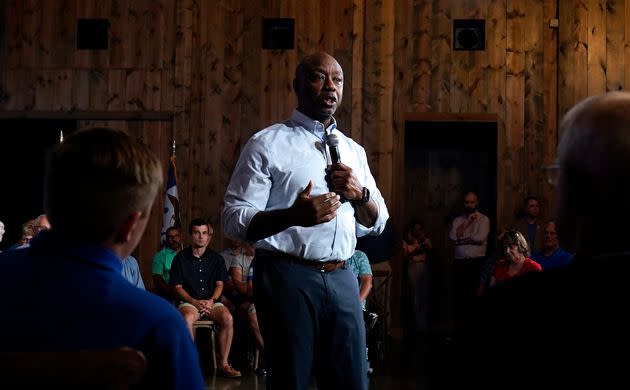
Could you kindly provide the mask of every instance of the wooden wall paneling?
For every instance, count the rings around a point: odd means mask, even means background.
[[[382,3],[372,2],[366,2],[365,13],[365,19],[370,22],[365,24],[364,40],[363,82],[364,94],[361,138],[356,140],[365,148],[369,165],[374,175],[378,165],[378,155],[369,152],[378,150],[378,126],[379,96],[381,92],[379,84],[379,75],[381,71],[380,66],[383,64],[380,60],[382,54],[380,50],[380,31],[382,30],[381,7]]]
[[[472,58],[469,51],[459,51],[452,49],[452,54],[451,56],[452,60],[451,77],[449,81],[449,88],[450,92],[449,99],[449,107],[448,111],[457,113],[462,112],[469,112],[470,95],[468,93],[468,81],[469,71],[472,67],[470,62]],[[466,19],[470,17],[469,13],[468,0],[460,3],[458,7],[452,7],[451,12],[452,20],[459,19]],[[452,48],[452,42],[457,38],[452,35],[451,48]],[[452,34],[452,25],[450,30]]]
[[[162,7],[162,41],[160,53],[161,55],[161,64],[157,67],[165,69],[174,69],[175,43],[176,0],[163,0]]]
[[[334,13],[329,17],[332,22],[331,32],[334,38],[332,54],[342,66],[344,73],[344,82],[343,101],[335,114],[337,120],[339,125],[346,135],[350,135],[352,130],[353,124],[352,125],[353,115],[352,111],[353,75],[353,42],[352,38],[353,34],[353,4],[352,0],[335,1],[335,7],[330,7],[330,12]],[[296,64],[292,64],[293,75]]]
[[[318,50],[322,50],[321,45],[322,41],[319,30],[321,17],[320,12],[320,2],[308,1],[300,1],[297,3],[295,27],[296,39],[296,44],[297,54],[300,59],[307,54]]]
[[[122,111],[125,107],[126,93],[125,95],[126,77],[127,71],[123,69],[111,69],[108,71],[107,84],[107,94],[106,111]]]
[[[44,70],[40,70],[35,72],[36,76],[35,95],[35,110],[51,110],[54,93],[54,71]]]
[[[25,84],[24,83],[27,71],[23,69],[7,69],[4,74],[3,86],[4,90],[4,97],[0,102],[0,109],[8,111],[14,111],[23,110],[24,106],[20,104],[21,99],[25,96],[24,89]]]
[[[153,0],[147,4],[147,9],[143,18],[144,24],[144,31],[146,31],[148,41],[143,41],[147,51],[144,55],[147,67],[151,69],[161,69],[163,56],[162,51],[164,50],[165,18],[165,6],[168,6],[164,0]],[[167,14],[172,16],[172,13]]]
[[[428,0],[424,0],[420,4],[414,7],[420,9],[413,13],[419,17],[414,17],[414,30],[414,37],[417,31],[419,35],[414,45],[416,53],[414,57],[418,61],[417,66],[420,73],[414,75],[414,80],[412,92],[413,111],[425,112],[430,110],[431,82],[433,62],[431,57],[432,47],[432,39],[431,35],[433,6],[432,2]]]
[[[125,102],[125,109],[132,111],[144,111],[145,109],[143,99],[144,95],[143,91],[145,78],[145,71],[141,69],[129,69],[126,71],[125,90],[126,97]]]
[[[192,81],[192,57],[193,53],[192,40],[193,14],[193,0],[183,0],[177,2],[176,18],[175,64],[174,131],[177,145],[178,165],[178,186],[181,209],[182,224],[187,226],[190,203],[189,190],[190,178],[193,174],[190,165],[190,96]]]
[[[92,58],[93,60],[93,51],[89,50],[80,50],[76,49],[74,56],[74,68],[81,68],[85,69],[93,66]],[[94,5],[95,5],[93,1],[83,1],[77,0],[76,17],[77,19],[94,18]],[[77,23],[75,20],[75,24],[73,28],[76,36],[77,32]]]
[[[298,60],[296,50],[281,50],[279,52],[277,67],[275,73],[277,77],[275,81],[275,89],[278,99],[276,104],[277,110],[274,121],[279,121],[289,117],[296,106],[297,100],[293,91],[292,85]],[[296,6],[296,0],[282,0],[278,17],[289,18],[293,18],[297,19]],[[338,5],[328,7],[336,10]],[[328,20],[334,21],[334,17]],[[334,4],[341,3],[340,1]]]
[[[36,68],[40,61],[39,39],[41,24],[41,5],[40,1],[34,0],[24,0],[23,12],[22,41],[22,59],[21,63],[23,67],[30,68]]]
[[[524,47],[525,25],[525,0],[509,0],[507,7],[506,82],[506,147],[502,162],[506,167],[506,179],[504,185],[499,191],[503,191],[506,200],[502,214],[510,220],[514,218],[515,213],[521,203],[524,191],[523,186],[525,180],[523,162],[524,144],[524,126],[525,64]]]
[[[153,111],[157,111],[161,110],[161,96],[162,70],[160,69],[151,67],[150,69],[145,72],[145,78],[143,88],[143,101],[146,110]]]
[[[606,91],[607,66],[606,61],[606,39],[607,35],[606,18],[606,4],[609,0],[588,0],[587,19],[588,26],[587,27],[587,65],[588,69],[587,92],[588,96],[600,94]]]
[[[449,112],[450,108],[450,85],[452,61],[451,49],[452,37],[452,24],[450,11],[451,7],[451,0],[433,0],[433,7],[434,21],[432,33],[432,51],[431,62],[432,66],[431,75],[431,111],[436,112]]]
[[[108,97],[108,70],[101,68],[93,68],[89,70],[89,86],[84,86],[89,88],[89,109],[93,111],[104,111],[107,109]]]
[[[421,20],[417,18],[418,7],[408,2],[403,1],[396,4],[397,10],[395,17],[395,53],[393,61],[395,66],[394,109],[394,172],[405,172],[404,156],[405,138],[405,111],[416,111],[414,82],[419,78],[420,68],[418,59],[422,54],[416,52],[417,42],[420,28],[427,28],[431,25],[423,25]],[[411,205],[406,202],[407,191],[405,190],[409,184],[405,179],[404,175],[392,175],[394,189],[391,200],[392,204],[398,205],[398,207],[389,209],[390,217],[396,226],[401,226],[407,215]],[[356,69],[362,69],[359,65]]]
[[[235,129],[240,139],[231,151],[233,164],[236,164],[242,147],[254,132],[262,128],[266,124],[262,121],[261,104],[263,88],[260,61],[262,54],[261,42],[262,38],[262,9],[249,2],[245,1],[241,3],[243,11],[243,50],[241,75],[242,79],[241,98],[240,129]],[[299,21],[296,21],[296,33],[299,38]],[[231,172],[234,165],[230,169]]]
[[[90,107],[90,71],[86,69],[79,69],[75,68],[72,72],[72,110],[88,110]]]
[[[488,66],[488,50],[474,51],[469,52],[469,67],[467,91],[469,98],[469,112],[487,112],[489,96],[488,89],[488,76],[487,72]],[[469,17],[475,19],[485,19],[487,24],[488,0],[474,0],[469,9]],[[489,43],[486,38],[486,45]]]
[[[381,69],[379,85],[382,89],[379,97],[378,124],[377,132],[378,136],[378,145],[370,144],[367,152],[371,154],[378,153],[378,166],[372,166],[371,169],[386,202],[391,206],[393,190],[392,180],[393,154],[393,144],[394,106],[393,102],[394,78],[394,56],[395,12],[394,1],[384,2],[381,10],[382,14],[382,33],[380,42],[383,64]]]
[[[260,81],[260,89],[259,93],[260,99],[260,122],[259,127],[262,128],[268,126],[277,119],[276,114],[276,104],[278,97],[273,95],[273,90],[274,82],[278,69],[276,66],[274,50],[262,49],[260,53],[259,69]],[[262,13],[261,18],[278,17],[270,2],[262,7]]]
[[[624,83],[625,72],[629,72],[628,65],[625,61],[623,54],[628,43],[625,39],[625,31],[629,22],[626,18],[625,9],[630,1],[618,0],[607,0],[605,9],[606,15],[606,33],[605,46],[603,55],[606,61],[606,71],[605,75],[606,91],[614,91],[628,89],[629,85]],[[589,42],[589,53],[591,46]]]
[[[9,70],[23,66],[24,36],[25,25],[24,16],[24,1],[13,0],[4,3],[6,8],[5,9],[6,24],[5,29],[5,52],[4,50],[6,70]],[[5,77],[6,82],[10,81]]]
[[[543,0],[543,20],[544,24],[543,33],[543,49],[544,53],[543,68],[543,83],[544,87],[543,94],[543,150],[542,163],[546,165],[551,163],[555,160],[556,154],[558,123],[558,89],[558,29],[549,27],[548,20],[558,17],[558,4],[556,0]],[[542,197],[543,201],[547,206],[543,211],[549,221],[552,217],[553,213],[553,187],[545,182],[542,187]]]
[[[244,6],[239,0],[231,0],[226,3],[224,14],[225,21],[224,28],[225,35],[228,39],[223,53],[224,59],[224,84],[220,102],[221,106],[226,108],[219,117],[220,122],[218,126],[217,139],[210,152],[217,155],[216,176],[216,212],[215,241],[220,249],[227,247],[228,243],[224,236],[223,229],[220,222],[220,217],[223,206],[223,198],[240,150],[241,140],[241,125],[243,90],[243,75],[244,37],[245,11]]]
[[[54,36],[55,26],[59,24],[55,17],[56,15],[55,8],[60,6],[61,4],[51,0],[39,1],[42,16],[39,28],[40,32],[36,44],[40,53],[39,57],[38,66],[45,69],[51,68],[54,62],[54,58],[56,54]]]
[[[76,42],[77,4],[77,0],[63,0],[58,2],[52,2],[56,5],[53,11],[53,13],[48,16],[54,20],[53,41],[52,47],[54,51],[52,58],[52,67],[59,68],[69,69],[74,66],[76,47]]]
[[[624,50],[624,88],[626,91],[630,90],[630,69],[628,69],[630,66],[630,1],[625,1],[625,12],[623,13],[625,22],[624,24],[625,26],[624,35],[625,39]]]
[[[203,56],[199,69],[203,84],[202,90],[198,92],[201,100],[200,108],[201,112],[198,137],[199,141],[198,156],[201,162],[198,189],[194,203],[199,205],[199,212],[210,219],[214,227],[215,237],[211,245],[216,249],[221,249],[219,245],[221,236],[219,232],[220,212],[220,206],[224,190],[219,188],[219,169],[222,155],[218,151],[218,146],[222,145],[221,138],[222,131],[230,131],[223,128],[224,111],[229,111],[232,107],[223,105],[223,95],[228,82],[225,78],[225,58],[226,48],[232,37],[226,34],[226,18],[229,12],[223,1],[219,6],[211,7],[205,7],[202,11],[201,52]]]
[[[576,21],[576,9],[569,0],[561,0],[558,7],[559,15],[559,24],[558,35],[559,33],[558,70],[558,110],[559,120],[561,121],[565,114],[575,102],[575,79],[573,76],[577,73],[585,72],[586,70],[577,67],[575,56],[575,49],[577,42],[575,41],[574,32]],[[558,139],[561,138],[561,127],[558,130]]]
[[[72,85],[73,81],[72,72],[70,69],[64,69],[53,72],[53,92],[52,111],[68,111],[72,109]]]
[[[525,63],[524,74],[525,83],[524,110],[524,146],[525,178],[524,195],[530,194],[540,197],[544,181],[541,168],[542,164],[544,136],[543,127],[543,92],[544,88],[543,69],[541,65],[544,61],[543,52],[543,27],[545,23],[543,19],[543,0],[530,0],[525,5],[525,19],[524,32],[528,32],[524,35],[524,59]]]
[[[575,62],[572,68],[567,69],[575,79],[575,98],[573,105],[588,96],[589,69],[588,66],[588,7],[587,0],[579,0],[574,5],[576,14],[575,25]]]
[[[488,103],[487,112],[497,114],[497,186],[498,192],[496,209],[497,217],[497,227],[499,228],[511,222],[502,214],[506,204],[503,190],[506,186],[505,178],[507,174],[507,170],[503,162],[506,152],[506,126],[505,122],[506,108],[506,76],[507,22],[506,16],[507,12],[506,1],[502,0],[489,0],[486,23],[486,50],[488,54],[487,84],[488,92]]]
[[[351,90],[351,96],[350,100],[346,100],[346,104],[350,103],[351,109],[351,127],[346,129],[351,137],[357,142],[361,142],[363,118],[363,70],[364,48],[365,14],[365,0],[352,0],[352,60],[350,73],[351,75],[351,85],[345,84],[345,88]],[[349,71],[345,70],[345,74]]]
[[[160,72],[161,79],[160,82],[160,104],[161,110],[168,111],[174,111],[174,97],[175,85],[174,68],[164,69]]]
[[[113,0],[110,15],[110,36],[109,43],[110,67],[115,68],[122,68],[127,66],[127,54],[128,41],[133,33],[129,28],[128,0]],[[172,35],[175,35],[174,26],[173,26]]]
[[[123,39],[123,45],[124,59],[123,66],[127,68],[137,68],[146,65],[144,58],[147,44],[147,34],[144,30],[144,12],[150,0],[130,0],[127,5],[128,19],[127,17],[128,28],[127,34]]]
[[[207,9],[200,1],[193,1],[192,16],[192,51],[193,55],[191,59],[191,78],[189,108],[189,122],[187,131],[189,139],[187,159],[187,165],[190,172],[187,183],[186,189],[188,193],[187,216],[189,221],[193,218],[209,216],[203,214],[200,201],[200,183],[204,178],[200,177],[204,174],[202,168],[205,164],[202,153],[206,142],[202,137],[204,131],[200,127],[202,89],[205,87],[201,85],[204,76],[201,72],[202,63],[210,62],[207,52],[208,48],[202,41],[202,32],[206,29],[208,22],[206,13]]]

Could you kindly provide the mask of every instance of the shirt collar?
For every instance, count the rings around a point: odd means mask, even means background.
[[[321,139],[324,140],[327,134],[330,134],[337,126],[335,118],[331,116],[332,122],[326,129],[322,123],[309,117],[295,108],[290,119],[303,127],[308,131],[316,135]]]

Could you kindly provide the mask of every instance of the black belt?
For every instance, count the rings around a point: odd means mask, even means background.
[[[321,272],[330,272],[337,269],[345,268],[346,260],[333,260],[321,262],[319,261],[306,260],[280,251],[271,251],[263,249],[257,249],[255,258],[264,257],[287,261],[302,266],[315,269]]]

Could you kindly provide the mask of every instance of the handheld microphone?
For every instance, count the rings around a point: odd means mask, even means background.
[[[339,143],[338,137],[334,134],[331,134],[327,136],[327,145],[328,145],[331,158],[332,164],[337,164],[341,162],[338,145]]]
[[[327,136],[327,146],[328,144],[332,165],[337,164],[341,162],[339,150],[338,146],[339,142],[338,138],[335,134],[331,134]],[[342,203],[347,201],[343,193],[338,193],[340,200]]]

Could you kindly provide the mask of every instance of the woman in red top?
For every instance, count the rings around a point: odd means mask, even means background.
[[[505,255],[504,259],[498,260],[496,264],[495,269],[490,281],[490,285],[493,286],[498,282],[502,282],[529,272],[538,272],[542,271],[541,266],[536,262],[529,258],[530,252],[527,242],[523,235],[517,231],[506,231],[501,241]]]

